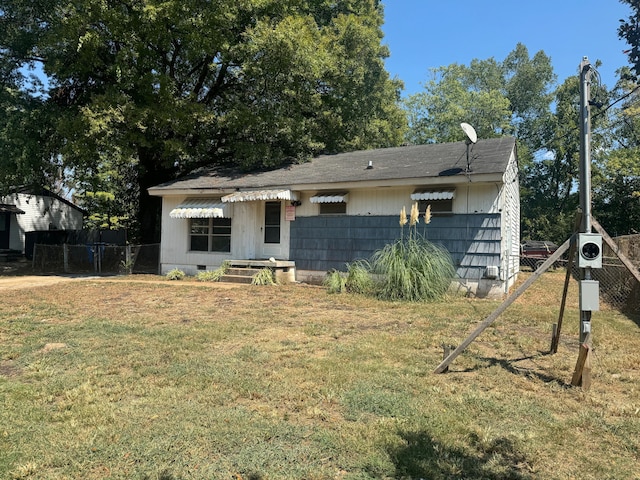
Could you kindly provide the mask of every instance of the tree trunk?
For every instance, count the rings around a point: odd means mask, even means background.
[[[133,232],[134,239],[142,244],[159,243],[161,239],[161,212],[162,202],[160,197],[155,197],[148,194],[148,188],[173,179],[175,175],[174,169],[165,167],[159,157],[153,153],[150,149],[140,148],[138,150],[139,163],[138,168],[138,181],[140,192],[139,205],[137,223],[137,232]]]

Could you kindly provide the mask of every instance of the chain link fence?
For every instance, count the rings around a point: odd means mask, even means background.
[[[131,273],[142,274],[159,274],[160,244],[118,246],[99,243],[85,245],[55,245],[35,244],[33,250],[32,266],[35,271],[60,273],[127,274]]]
[[[612,306],[626,313],[635,314],[640,314],[640,284],[637,280],[622,263],[606,243],[603,249],[603,268],[592,272],[592,276],[600,282],[602,299]],[[640,270],[640,235],[631,235],[614,238],[619,250]]]

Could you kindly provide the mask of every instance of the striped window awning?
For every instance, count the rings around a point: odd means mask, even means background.
[[[326,203],[347,203],[348,199],[348,192],[326,192],[328,193],[316,194],[310,198],[310,202],[315,204]]]
[[[452,200],[455,196],[455,189],[422,189],[418,190],[411,194],[411,199],[415,201],[424,200]]]
[[[194,199],[187,199],[175,208],[169,214],[171,218],[230,218],[229,207],[217,199],[196,198]]]
[[[25,214],[25,212],[19,208],[12,204],[0,204],[0,213],[8,213],[21,214]]]
[[[240,191],[222,197],[222,202],[227,203],[254,201],[283,200],[295,201],[299,198],[297,193],[287,189],[280,189],[276,190],[262,190]]]

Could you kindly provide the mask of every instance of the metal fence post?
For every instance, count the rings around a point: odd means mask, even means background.
[[[63,272],[65,273],[69,273],[69,265],[68,250],[68,246],[65,242],[63,245]]]

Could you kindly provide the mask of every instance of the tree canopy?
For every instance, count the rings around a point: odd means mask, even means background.
[[[409,124],[407,140],[413,143],[424,143],[454,141],[461,140],[460,122],[472,123],[481,138],[489,138],[506,134],[515,135],[534,152],[541,144],[540,127],[550,114],[550,104],[553,99],[552,88],[555,78],[549,57],[542,50],[530,57],[527,48],[519,43],[511,53],[501,62],[491,58],[485,60],[473,59],[469,66],[454,64],[433,69],[431,79],[426,83],[424,91],[410,96],[405,101]]]
[[[622,235],[640,232],[640,161],[640,121],[637,117],[640,113],[638,88],[627,66],[618,70],[619,80],[610,94],[616,100],[610,100],[610,105],[614,108],[604,108],[596,113],[596,121],[606,127],[595,132],[603,139],[600,143],[606,147],[596,151],[595,156],[596,166],[593,178],[593,205],[596,216],[611,235]],[[601,122],[599,117],[604,117]]]
[[[618,36],[626,41],[631,48],[626,51],[631,65],[631,72],[637,79],[640,75],[640,0],[619,0],[629,5],[632,11],[628,19],[620,19],[621,24],[618,30]]]
[[[26,181],[50,182],[58,173],[66,176],[79,198],[112,202],[111,208],[119,218],[137,216],[139,229],[147,241],[157,234],[157,203],[146,195],[146,188],[205,165],[230,164],[249,169],[274,167],[290,161],[303,161],[314,154],[395,145],[401,143],[405,118],[398,104],[401,82],[389,78],[383,62],[389,51],[381,44],[383,11],[377,0],[166,0],[0,0],[0,78],[3,87],[0,99],[9,115],[3,120],[0,140],[12,148],[11,160],[18,159],[18,168],[3,168],[3,185]],[[41,67],[48,81],[38,91],[26,92],[25,66]]]

